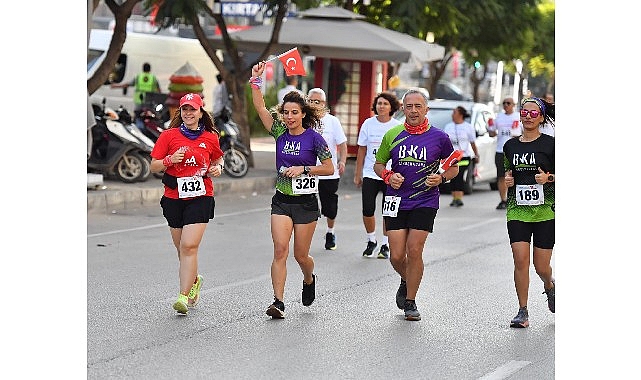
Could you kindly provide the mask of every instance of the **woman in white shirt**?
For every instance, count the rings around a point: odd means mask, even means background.
[[[459,170],[458,175],[451,180],[450,184],[452,196],[453,197],[450,206],[460,207],[463,206],[463,197],[465,180],[471,159],[475,163],[479,163],[479,156],[477,148],[475,144],[476,133],[472,125],[464,120],[470,116],[466,109],[461,106],[457,106],[452,113],[452,122],[446,125],[444,130],[449,136],[455,150],[460,150],[464,152],[464,157],[458,162]]]

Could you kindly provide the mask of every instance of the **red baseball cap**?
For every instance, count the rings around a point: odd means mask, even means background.
[[[197,94],[193,93],[189,93],[185,95],[180,99],[180,107],[181,107],[186,104],[191,106],[196,109],[199,109],[203,107],[203,103],[202,98]]]

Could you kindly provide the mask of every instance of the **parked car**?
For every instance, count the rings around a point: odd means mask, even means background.
[[[452,112],[458,105],[463,107],[472,115],[465,120],[470,123],[476,131],[477,137],[475,141],[479,154],[480,161],[477,165],[472,161],[468,170],[465,182],[464,194],[472,194],[475,183],[488,183],[491,190],[497,190],[497,186],[496,167],[494,162],[497,142],[495,137],[490,137],[487,128],[488,124],[494,121],[495,115],[491,107],[486,104],[467,101],[462,101],[435,99],[428,102],[429,109],[427,117],[431,125],[440,129],[444,129],[445,125],[452,122]],[[401,108],[394,116],[397,120],[404,122],[405,116]],[[449,184],[440,185],[440,190],[445,193],[450,193]]]
[[[436,91],[434,95],[434,99],[448,99],[452,100],[473,101],[472,95],[465,92],[453,83],[443,80],[439,80],[437,84]]]

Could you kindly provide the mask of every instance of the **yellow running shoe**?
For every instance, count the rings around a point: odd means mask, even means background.
[[[173,303],[173,307],[178,313],[187,315],[188,311],[188,299],[187,295],[179,294],[178,298],[174,304]]]
[[[197,275],[197,279],[196,283],[193,284],[191,289],[188,295],[189,302],[188,303],[188,307],[195,307],[197,304],[199,300],[199,293],[202,285],[203,279],[202,275]]]

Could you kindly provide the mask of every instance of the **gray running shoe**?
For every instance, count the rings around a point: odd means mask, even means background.
[[[407,293],[406,281],[401,278],[401,282],[397,291],[396,296],[396,304],[399,309],[404,309],[405,302]]]
[[[388,259],[389,257],[389,249],[388,245],[384,244],[382,244],[377,257],[379,259]]]
[[[421,317],[419,312],[418,312],[416,304],[414,300],[405,300],[404,307],[405,319],[409,321],[417,321],[421,320]]]
[[[283,302],[275,298],[274,297],[274,302],[269,306],[266,312],[266,314],[270,316],[274,319],[283,319],[284,317],[284,313],[285,307]]]
[[[371,256],[373,253],[374,248],[378,245],[377,244],[376,242],[368,241],[367,246],[363,253],[363,256]]]
[[[529,318],[528,311],[526,306],[519,308],[519,310],[516,316],[512,319],[510,323],[510,327],[519,328],[525,328],[529,326]]]
[[[550,289],[546,290],[544,288],[544,292],[541,294],[546,294],[547,296],[548,307],[551,312],[555,314],[555,288],[554,281],[552,281],[554,286]]]

